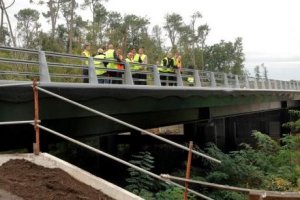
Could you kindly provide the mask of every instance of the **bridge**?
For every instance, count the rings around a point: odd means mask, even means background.
[[[184,68],[173,73],[159,73],[157,65],[144,65],[137,63],[118,63],[124,65],[123,70],[100,68],[108,72],[116,72],[121,75],[117,77],[105,76],[97,76],[93,58],[87,58],[82,56],[37,50],[5,47],[0,47],[0,121],[33,120],[33,99],[31,83],[33,79],[38,79],[40,87],[135,125],[144,129],[176,124],[184,124],[184,137],[200,141],[214,141],[220,146],[235,145],[250,138],[251,130],[257,129],[272,134],[275,138],[280,136],[280,125],[284,120],[288,108],[299,107],[300,93],[300,81],[286,81],[270,79],[258,79],[244,75],[238,75],[197,70]],[[129,128],[75,107],[60,100],[44,93],[40,93],[40,117],[43,124],[58,131],[68,134],[74,137],[85,137],[95,135],[113,135],[123,132],[134,132]],[[14,125],[0,126],[1,133],[7,133],[0,142],[1,149],[11,148],[12,141],[17,146],[21,146],[27,143],[31,145],[30,134],[32,130],[31,125],[21,124],[23,125]],[[144,70],[136,71],[131,69],[131,65],[142,65]],[[146,79],[140,79],[134,78],[137,73],[146,75]],[[160,79],[162,76],[173,77],[172,81]],[[112,60],[98,60],[102,62],[116,62]],[[89,75],[83,75],[83,70],[87,70]],[[99,80],[105,80],[103,85]],[[138,138],[143,136],[133,134]],[[145,85],[136,85],[141,82]]]

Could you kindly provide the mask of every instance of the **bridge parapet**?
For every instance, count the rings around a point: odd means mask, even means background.
[[[268,79],[258,79],[244,75],[229,74],[219,72],[203,71],[186,68],[178,69],[174,69],[175,73],[162,73],[157,70],[163,66],[158,66],[150,64],[130,63],[123,62],[119,63],[113,60],[99,59],[92,57],[88,58],[78,55],[69,54],[37,50],[7,47],[0,46],[0,81],[29,81],[36,79],[43,83],[56,82],[73,83],[96,84],[116,84],[137,85],[162,86],[166,87],[171,86],[183,87],[212,88],[252,89],[277,90],[300,90],[300,82],[295,80],[287,81]],[[113,69],[105,67],[107,63],[115,63],[117,67]],[[105,72],[103,75],[97,75],[96,70],[101,70]],[[95,66],[95,62],[103,63],[102,67]],[[140,66],[141,70],[133,70],[133,66]]]

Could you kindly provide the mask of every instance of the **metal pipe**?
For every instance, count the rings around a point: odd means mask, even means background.
[[[172,145],[176,147],[184,150],[189,151],[189,148],[186,147],[177,143],[154,134],[148,131],[142,129],[138,127],[125,122],[116,118],[110,116],[104,113],[88,107],[76,102],[64,97],[44,89],[37,86],[36,88],[41,91],[45,93],[50,95],[67,102],[81,108],[93,113],[101,116],[106,118],[123,125],[146,134],[150,136],[165,142]],[[193,153],[197,155],[205,158],[212,161],[219,163],[221,163],[221,161],[199,152],[194,150],[192,150]]]
[[[37,82],[35,78],[33,81],[33,86],[34,104],[34,120],[35,138],[34,150],[34,154],[37,155],[40,153],[40,131],[38,126],[39,114],[39,97],[37,87]]]
[[[128,162],[109,154],[105,152],[85,144],[79,141],[69,137],[60,133],[38,124],[37,126],[43,130],[44,130],[55,135],[73,143],[83,147],[89,150],[106,157],[116,161],[134,169],[141,172],[153,177],[164,182],[169,183],[176,186],[181,188],[184,189],[184,186],[181,185],[172,181],[168,181],[163,178],[160,176],[144,169],[140,167],[134,165]],[[214,200],[204,195],[192,190],[188,190],[192,193],[196,194],[196,195],[208,200]],[[36,125],[34,124],[32,123],[32,125]]]
[[[195,180],[182,178],[174,176],[173,176],[166,174],[161,174],[160,176],[165,179],[171,180],[175,180],[185,182],[193,183],[209,187],[212,187],[220,189],[230,190],[240,192],[248,192],[255,191],[259,191],[261,190],[256,190],[245,188],[231,186],[218,184]]]
[[[19,83],[5,84],[0,84],[0,87],[8,87],[17,86],[28,85],[32,85],[32,83],[30,82],[26,83]]]
[[[193,147],[193,141],[190,141],[189,144],[189,149],[187,162],[186,171],[186,179],[190,179],[191,165],[192,157],[192,153],[191,151]],[[188,182],[185,182],[185,186],[184,197],[183,196],[184,200],[188,200],[188,186],[189,186]]]
[[[26,121],[14,121],[0,122],[0,125],[9,125],[24,124],[29,124],[34,123],[34,120],[26,120],[28,121],[24,120]],[[38,123],[40,123],[40,120],[38,120]]]

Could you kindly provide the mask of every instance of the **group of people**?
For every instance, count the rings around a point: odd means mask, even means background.
[[[96,73],[98,77],[98,83],[113,83],[117,84],[122,83],[122,72],[118,71],[124,69],[124,61],[128,63],[132,71],[134,81],[135,85],[146,85],[147,77],[146,73],[142,73],[146,69],[145,65],[148,64],[148,58],[144,51],[143,47],[139,48],[137,53],[135,48],[131,49],[126,58],[123,57],[121,48],[115,48],[111,43],[107,47],[99,48],[96,55],[91,55],[91,46],[88,43],[84,45],[82,56],[89,57],[94,57],[94,64],[96,69]],[[160,73],[160,77],[162,81],[162,85],[176,85],[176,76],[170,74],[175,74],[176,70],[174,69],[182,69],[182,60],[181,55],[177,52],[173,57],[172,53],[167,53],[166,57],[163,58],[160,63],[158,61],[158,70]],[[84,68],[83,75],[86,77],[88,76],[88,70]],[[84,77],[84,82],[88,82],[88,79]],[[111,81],[109,77],[113,78]],[[100,61],[104,59],[106,61]],[[110,59],[113,62],[109,62]],[[88,65],[86,60],[86,65]]]

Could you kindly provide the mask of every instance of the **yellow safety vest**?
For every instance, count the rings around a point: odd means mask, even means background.
[[[168,59],[169,61],[168,57],[166,57],[162,60],[161,61],[161,65],[162,66],[158,67],[158,71],[160,72],[167,73],[174,73],[175,71],[172,67],[168,67],[163,65],[163,61],[165,60],[167,61],[166,65],[170,64],[168,63]],[[174,64],[175,64],[175,60],[176,59],[172,58]]]
[[[88,50],[84,50],[82,53],[82,55],[86,57],[90,57],[91,56],[89,51]]]
[[[130,68],[133,70],[142,70],[143,68],[143,67],[139,65],[135,65]],[[134,57],[133,61],[135,62],[139,62],[139,60],[140,54],[136,54]],[[144,62],[144,60],[146,57],[146,55],[144,54],[142,54],[141,57],[142,62]]]
[[[90,52],[88,50],[84,50],[82,53],[82,56],[84,56],[88,58],[91,57]],[[85,65],[88,65],[88,60],[85,60]]]
[[[104,68],[104,66],[103,62],[98,60],[94,59],[94,64],[96,69],[96,73],[97,75],[101,75],[105,73],[107,71],[104,69],[100,69],[103,68]],[[94,58],[101,59],[105,59],[105,55],[103,54],[98,55],[94,56]]]
[[[111,60],[116,61],[114,57],[114,50],[112,49],[108,49],[105,53],[105,55],[106,59],[110,59]],[[108,63],[107,68],[113,69],[117,69],[117,64],[115,63]]]
[[[179,69],[183,68],[182,67],[182,60],[180,60],[176,58],[175,61],[175,66]]]

